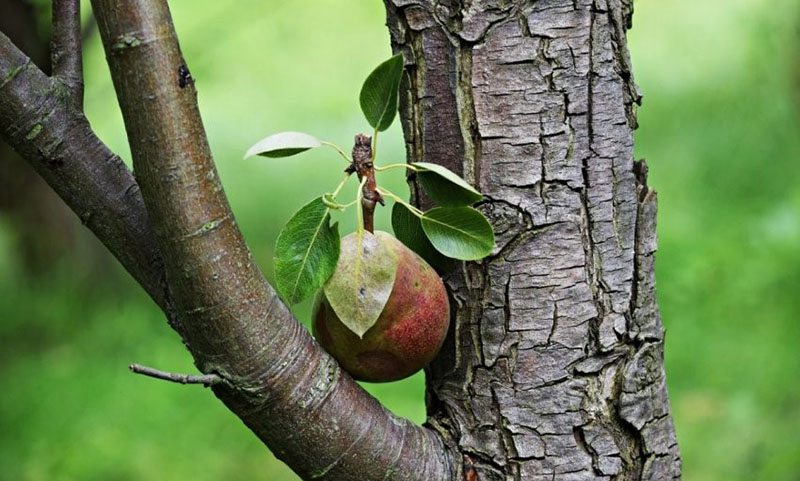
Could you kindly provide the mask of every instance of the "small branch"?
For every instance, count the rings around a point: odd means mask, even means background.
[[[200,384],[209,387],[223,382],[223,378],[215,374],[195,375],[167,372],[144,366],[137,364],[132,364],[128,367],[133,373],[140,374],[150,377],[182,384]]]
[[[364,228],[372,234],[374,230],[374,212],[377,202],[384,206],[384,200],[377,188],[373,158],[372,138],[364,134],[357,134],[355,137],[355,143],[352,154],[353,160],[353,165],[358,175],[359,180],[366,179],[361,192],[361,204],[363,212],[363,220]]]
[[[80,0],[52,0],[52,26],[51,59],[53,76],[61,80],[67,87],[71,94],[74,105],[81,109],[83,101],[82,42],[82,36],[80,12]]]

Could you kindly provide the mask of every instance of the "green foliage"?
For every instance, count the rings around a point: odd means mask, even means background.
[[[290,306],[308,297],[321,287],[334,271],[340,252],[340,241],[337,223],[330,226],[330,213],[322,198],[318,197],[299,210],[286,224],[278,237],[276,244],[275,269],[275,283],[280,294]]]
[[[256,155],[274,158],[287,157],[315,148],[322,146],[321,141],[308,134],[297,132],[282,132],[265,138],[253,145],[246,153],[244,157],[246,159]]]
[[[398,54],[378,66],[369,74],[362,87],[359,98],[362,111],[369,124],[378,131],[385,131],[392,123],[398,110],[398,91],[403,71],[403,54]]]
[[[391,293],[394,283],[397,267],[397,255],[385,238],[390,235],[379,231],[374,234],[364,231],[348,235],[342,242],[342,250],[336,269],[324,287],[324,293],[335,313],[348,328],[360,337],[376,323]]]
[[[442,275],[453,270],[457,263],[454,259],[447,257],[435,249],[422,228],[421,222],[419,217],[407,207],[401,203],[396,202],[392,209],[392,227],[396,237],[404,244],[419,255]]]
[[[437,250],[449,257],[464,260],[478,260],[488,255],[494,247],[494,234],[491,226],[485,217],[478,211],[470,207],[437,207],[425,213],[421,218],[421,225],[428,238]]]
[[[423,162],[416,162],[411,165],[418,168],[417,178],[425,191],[431,199],[441,206],[451,207],[468,206],[480,201],[484,197],[476,189],[450,170],[441,165]]]

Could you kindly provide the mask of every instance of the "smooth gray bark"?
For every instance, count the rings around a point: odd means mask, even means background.
[[[663,365],[663,331],[654,292],[654,270],[656,193],[646,185],[646,165],[633,159],[633,132],[639,93],[632,79],[625,34],[633,12],[629,0],[457,1],[386,0],[393,45],[406,54],[409,74],[402,108],[410,161],[438,162],[462,174],[487,195],[481,209],[490,217],[498,233],[497,251],[481,263],[471,263],[447,280],[454,300],[455,328],[443,352],[429,369],[427,396],[431,423],[465,455],[465,475],[484,480],[523,480],[672,479],[680,478],[680,457],[670,414]],[[414,187],[418,203],[426,203],[423,195]]]

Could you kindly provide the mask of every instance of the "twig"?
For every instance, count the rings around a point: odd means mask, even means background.
[[[80,11],[80,0],[52,0],[52,33],[51,58],[53,75],[61,80],[70,92],[74,103],[78,108],[82,108],[84,90],[82,68],[82,37]]]
[[[173,373],[162,371],[149,367],[136,364],[132,364],[128,367],[133,373],[140,374],[158,379],[169,381],[182,384],[201,384],[207,387],[221,383],[223,378],[215,374],[194,375],[178,373]]]
[[[372,139],[368,136],[363,134],[359,134],[355,136],[355,143],[352,156],[353,160],[352,166],[357,173],[359,180],[366,179],[366,183],[362,182],[361,199],[361,203],[363,211],[363,223],[364,227],[368,232],[373,233],[374,229],[374,211],[377,203],[384,205],[383,198],[377,189],[373,159],[373,151],[371,143]]]

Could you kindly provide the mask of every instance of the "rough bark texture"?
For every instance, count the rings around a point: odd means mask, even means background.
[[[632,79],[625,34],[630,24],[632,2],[625,0],[481,0],[469,1],[386,0],[394,49],[404,51],[410,77],[401,106],[410,160],[442,163],[476,184],[488,199],[480,208],[493,220],[499,242],[496,251],[482,263],[469,263],[448,281],[455,303],[455,328],[442,353],[428,371],[428,401],[430,422],[460,449],[469,464],[465,474],[483,480],[662,480],[680,478],[680,458],[669,408],[663,365],[663,331],[654,293],[654,270],[656,193],[646,185],[646,165],[633,159],[633,132],[639,94]]]

